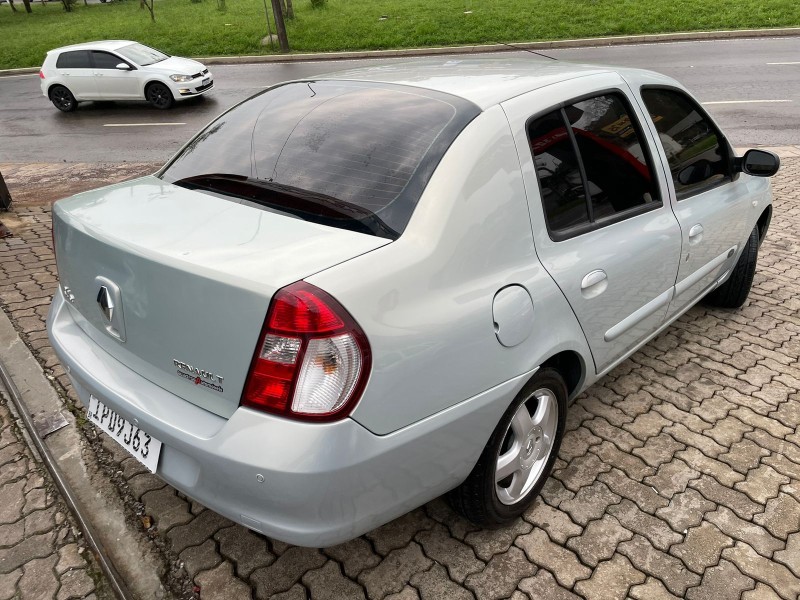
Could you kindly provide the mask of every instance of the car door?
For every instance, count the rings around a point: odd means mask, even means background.
[[[663,324],[674,287],[680,253],[680,229],[668,201],[668,190],[661,169],[657,168],[649,134],[641,125],[642,115],[628,97],[629,89],[618,74],[606,74],[558,84],[504,103],[517,142],[528,198],[536,250],[541,262],[562,291],[584,330],[599,374],[606,371],[650,337]],[[548,99],[550,108],[536,109]],[[554,104],[554,97],[566,100]]]
[[[56,62],[56,70],[66,86],[78,100],[92,100],[98,98],[98,93],[90,57],[90,53],[87,49],[61,52]]]
[[[669,317],[678,314],[711,290],[733,266],[749,234],[747,213],[752,207],[747,183],[742,179],[732,180],[732,150],[727,141],[707,114],[688,94],[677,88],[660,85],[646,85],[637,90],[642,103],[650,115],[650,126],[658,136],[662,162],[669,167],[670,193],[674,210],[682,231],[682,254],[676,284],[676,293],[669,309]]]
[[[110,100],[119,99],[128,99],[141,98],[142,94],[139,88],[139,79],[135,67],[124,59],[109,52],[101,51],[91,51],[91,56],[98,89],[98,93],[101,98]],[[123,63],[129,66],[128,70],[117,69],[117,65]]]

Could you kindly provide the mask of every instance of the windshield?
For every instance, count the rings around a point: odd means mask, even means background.
[[[170,183],[246,201],[312,221],[394,239],[402,233],[433,170],[458,133],[480,110],[468,101],[442,93],[395,85],[342,81],[307,81],[281,85],[256,96],[225,113],[199,134],[165,167],[160,176]]]
[[[135,43],[115,50],[122,56],[140,66],[147,66],[167,59],[169,56],[157,50],[139,43]]]

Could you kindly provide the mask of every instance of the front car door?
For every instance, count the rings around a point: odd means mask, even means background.
[[[653,150],[651,136],[640,124],[644,116],[629,98],[630,89],[618,74],[602,74],[553,85],[503,103],[514,133],[524,175],[536,250],[542,264],[559,286],[579,320],[589,343],[598,373],[604,373],[651,336],[664,323],[668,305],[672,297],[680,253],[680,229],[668,202],[668,189]]]
[[[98,98],[98,92],[90,57],[90,51],[86,50],[63,51],[58,57],[56,63],[56,69],[65,85],[78,100],[93,100]]]
[[[684,91],[673,86],[663,85],[657,75],[647,75],[643,85],[634,86],[639,99],[650,115],[649,126],[659,140],[658,150],[664,164],[669,166],[669,182],[674,211],[680,224],[682,235],[682,252],[676,284],[676,293],[669,309],[668,319],[673,317],[693,304],[712,289],[733,267],[750,233],[747,216],[752,200],[747,178],[733,178],[733,151],[725,138],[704,110]]]
[[[126,60],[109,52],[101,51],[92,51],[91,55],[99,94],[101,98],[110,100],[119,99],[141,99],[143,95],[140,89],[138,74],[133,66]],[[122,62],[130,66],[129,70],[123,70],[115,68]]]

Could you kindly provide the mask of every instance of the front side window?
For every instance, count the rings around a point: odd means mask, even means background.
[[[70,51],[61,53],[57,59],[56,68],[84,68],[88,69],[92,68],[89,56],[89,51],[83,50],[79,50],[77,51]]]
[[[106,52],[96,51],[92,51],[92,58],[96,69],[116,69],[116,65],[124,62],[123,60],[116,56]]]
[[[681,200],[711,188],[729,179],[727,147],[713,124],[690,98],[680,91],[657,88],[652,89],[644,88],[642,92],[642,98],[654,123],[669,164],[677,199]]]
[[[643,144],[638,126],[631,117],[631,112],[621,94],[609,93],[579,101],[533,120],[527,128],[541,190],[547,224],[552,234],[561,239],[616,221],[660,205],[657,181],[654,177],[649,154]]]

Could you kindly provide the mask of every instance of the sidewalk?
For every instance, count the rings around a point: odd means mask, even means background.
[[[775,211],[769,235],[763,245],[750,301],[739,312],[695,308],[576,401],[568,414],[568,428],[554,472],[538,502],[518,521],[500,530],[482,531],[456,516],[440,499],[344,545],[316,550],[294,547],[256,535],[175,492],[86,424],[83,431],[100,468],[114,481],[132,516],[149,533],[167,563],[177,560],[179,567],[170,577],[191,579],[202,600],[250,598],[285,600],[310,598],[398,600],[482,599],[604,599],[608,598],[716,600],[798,599],[800,592],[800,321],[800,147],[778,149],[784,159],[781,171],[774,179]],[[16,236],[0,242],[0,304],[65,399],[77,400],[46,339],[43,320],[57,280],[50,245],[49,201],[65,193],[152,171],[154,165],[125,165],[125,173],[98,165],[0,165],[17,204],[11,216],[0,215]]]

